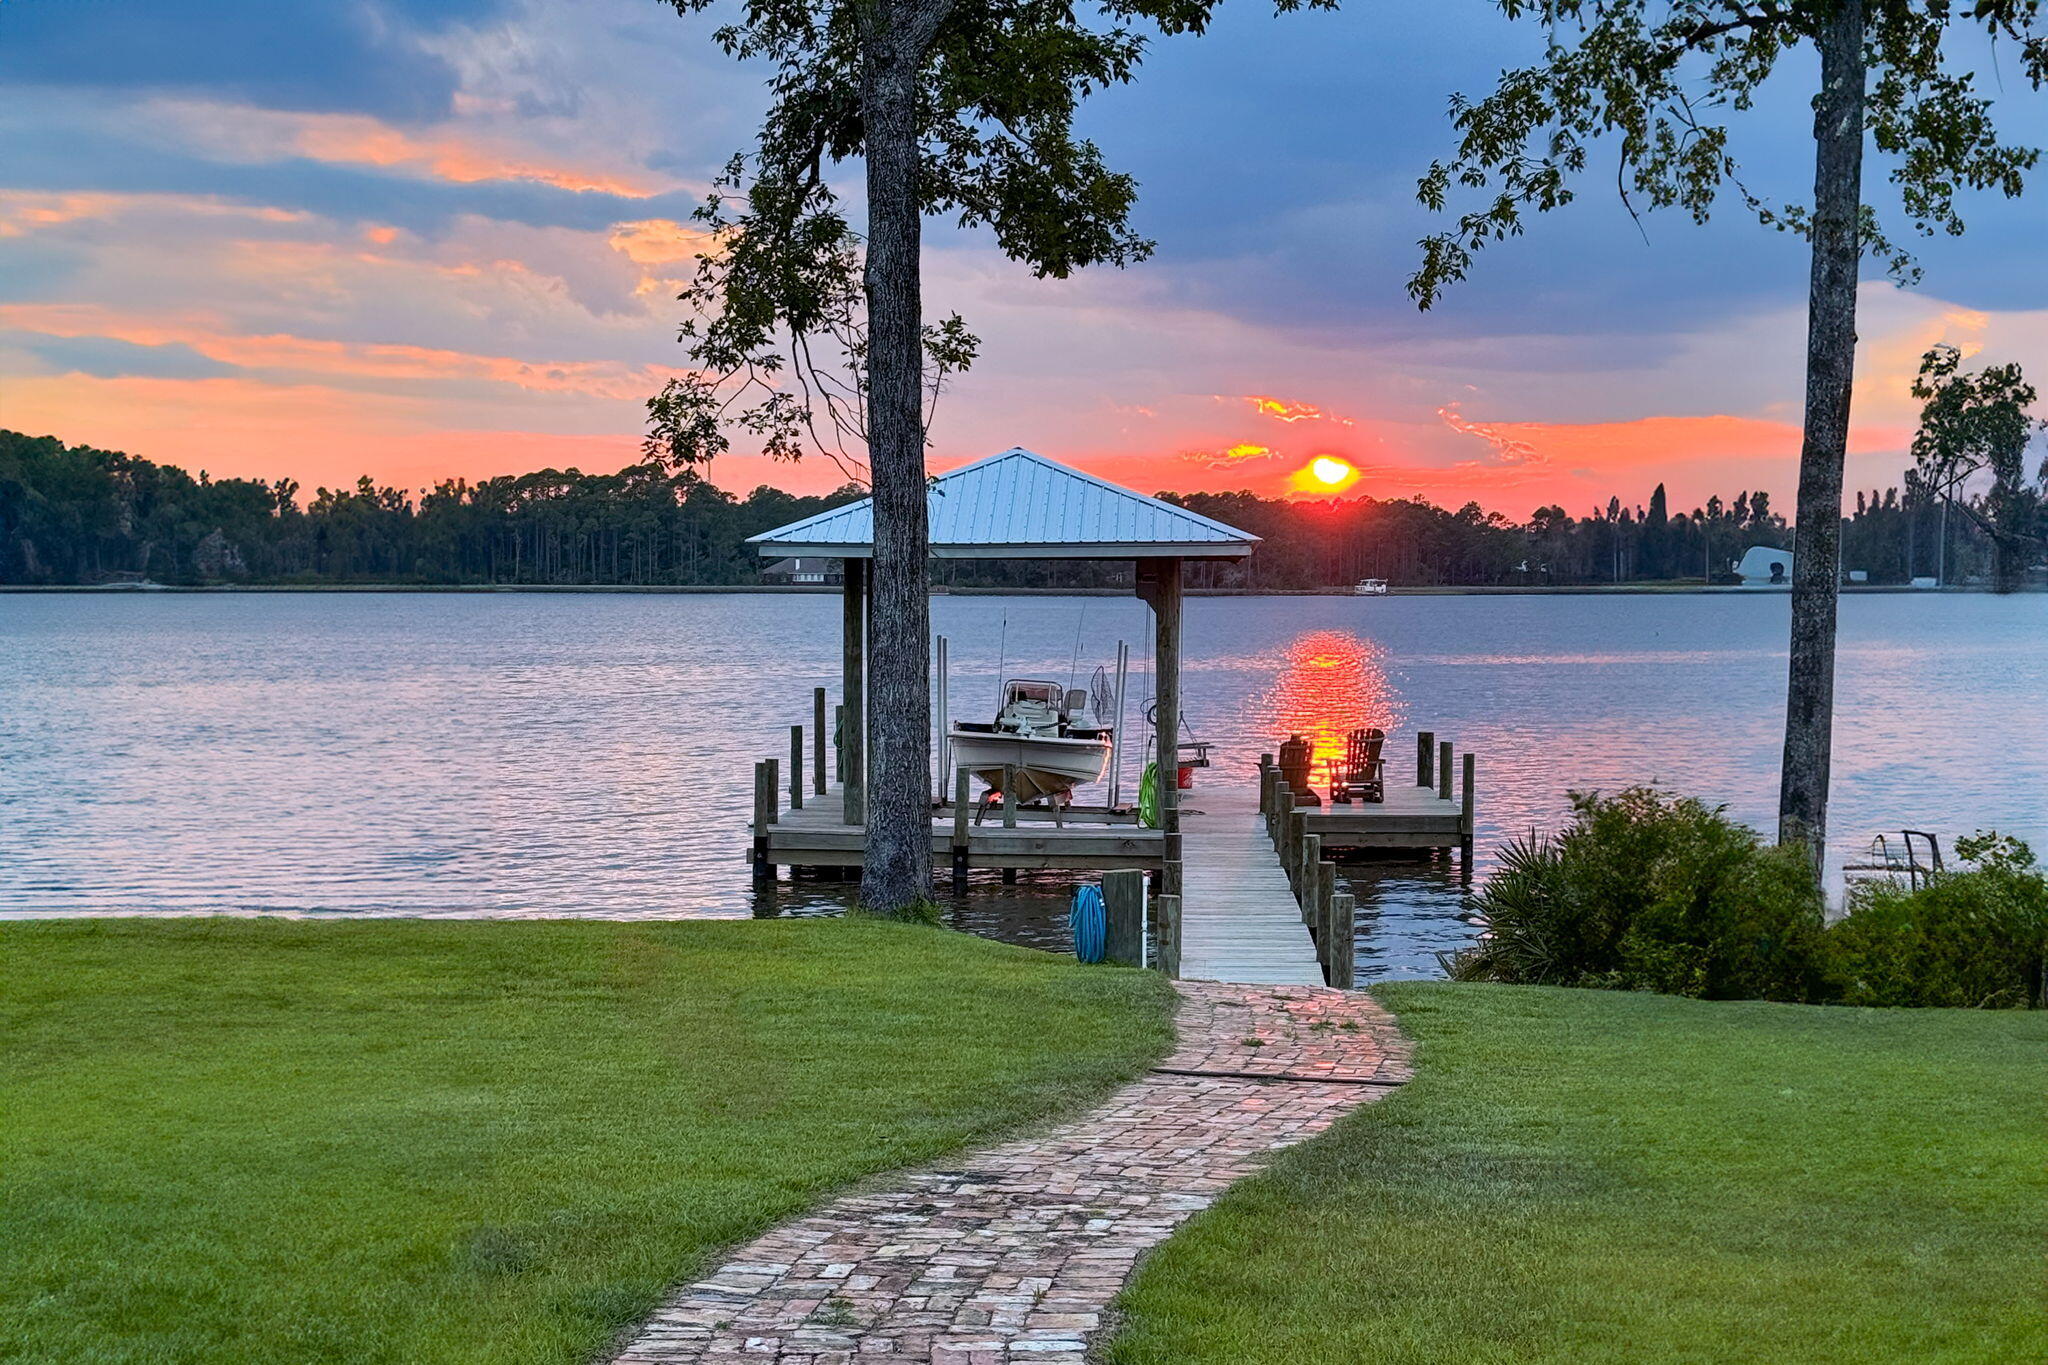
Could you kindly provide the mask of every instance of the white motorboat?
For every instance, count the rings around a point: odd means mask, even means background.
[[[1112,755],[1113,723],[1109,712],[1114,700],[1099,686],[1093,698],[1086,689],[1063,689],[1058,682],[1015,678],[1005,684],[1001,705],[994,723],[955,722],[948,732],[955,764],[976,776],[992,792],[1002,790],[1006,768],[1014,772],[1013,790],[1004,796],[1021,803],[1044,799],[1065,805],[1074,787],[1102,779]]]
[[[1359,581],[1352,590],[1354,595],[1366,595],[1370,596],[1387,595],[1389,590],[1387,580],[1375,578],[1367,578]]]

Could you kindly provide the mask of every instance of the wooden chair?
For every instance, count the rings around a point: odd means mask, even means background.
[[[1331,803],[1348,803],[1354,800],[1370,803],[1384,802],[1384,763],[1382,754],[1385,738],[1384,730],[1375,727],[1352,731],[1347,737],[1346,754],[1340,759],[1331,759]]]

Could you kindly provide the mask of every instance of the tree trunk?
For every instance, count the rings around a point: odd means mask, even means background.
[[[1860,190],[1866,74],[1863,47],[1865,22],[1863,0],[1839,0],[1820,33],[1821,89],[1815,103],[1816,172],[1812,227],[1806,410],[1796,511],[1799,551],[1794,557],[1786,727],[1782,759],[1779,832],[1780,843],[1804,843],[1818,873],[1823,864],[1830,771],[1842,494],[1856,343],[1855,321],[1860,250]]]
[[[865,290],[868,315],[868,422],[874,532],[870,616],[867,824],[861,902],[872,910],[893,913],[930,898],[928,543],[922,402],[924,368],[921,329],[921,202],[918,184],[917,55],[904,5],[875,4],[867,41],[862,83],[869,213]]]

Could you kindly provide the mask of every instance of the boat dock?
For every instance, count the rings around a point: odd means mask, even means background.
[[[1459,848],[1469,869],[1474,815],[1472,757],[1464,756],[1462,790],[1455,794],[1453,746],[1426,732],[1418,736],[1416,782],[1385,781],[1378,800],[1323,804],[1292,788],[1271,756],[1238,756],[1238,777],[1215,767],[1200,790],[1182,794],[1173,775],[1206,756],[1206,746],[1183,741],[1181,670],[1186,563],[1243,561],[1260,542],[1254,535],[1017,447],[939,475],[927,494],[928,553],[936,560],[1076,560],[1128,564],[1132,589],[1153,617],[1148,744],[1111,749],[1112,792],[1126,752],[1162,775],[1151,820],[1141,824],[1127,805],[972,807],[969,771],[940,763],[931,793],[932,861],[964,891],[970,871],[1059,869],[1103,874],[1110,960],[1144,965],[1148,929],[1167,973],[1253,984],[1352,984],[1354,905],[1330,853],[1389,850],[1428,855]],[[828,710],[826,688],[814,689],[811,724],[791,726],[787,754],[756,764],[750,854],[757,879],[771,880],[781,867],[832,875],[862,863],[867,823],[869,659],[873,638],[873,500],[863,498],[749,538],[764,558],[823,557],[842,565],[839,703]],[[942,643],[932,690],[933,751],[946,754],[949,680]],[[1034,790],[1029,766],[983,757],[982,781],[1005,792]],[[1120,662],[1114,702],[1115,734],[1123,735],[1124,680]],[[1152,872],[1150,897],[1134,874]],[[1099,722],[1086,737],[1101,743]]]

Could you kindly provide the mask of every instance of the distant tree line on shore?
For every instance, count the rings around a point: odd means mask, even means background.
[[[352,489],[318,489],[308,502],[291,480],[212,479],[127,454],[0,430],[0,584],[73,585],[143,579],[170,584],[731,585],[759,582],[762,564],[746,537],[863,496],[851,485],[824,496],[799,497],[765,485],[740,499],[698,476],[642,463],[609,475],[550,469],[472,482],[451,478],[418,496],[362,478]],[[1201,563],[1192,570],[1192,586],[1288,590],[1342,586],[1369,577],[1414,586],[1577,585],[1729,578],[1728,567],[1750,545],[1791,548],[1792,531],[1761,490],[1674,514],[1660,484],[1642,507],[1613,500],[1581,517],[1550,505],[1520,523],[1471,503],[1453,511],[1419,499],[1270,499],[1248,493],[1164,495],[1174,502],[1263,537],[1258,553],[1242,563]],[[1904,487],[1860,492],[1843,523],[1845,565],[1877,584],[1935,573],[1942,507],[1909,473]],[[1128,566],[1089,563],[940,561],[934,576],[957,586],[1073,587],[1118,585],[1129,580]],[[1951,582],[1989,579],[1996,559],[1977,502],[1960,498],[1948,520],[1947,575]]]

